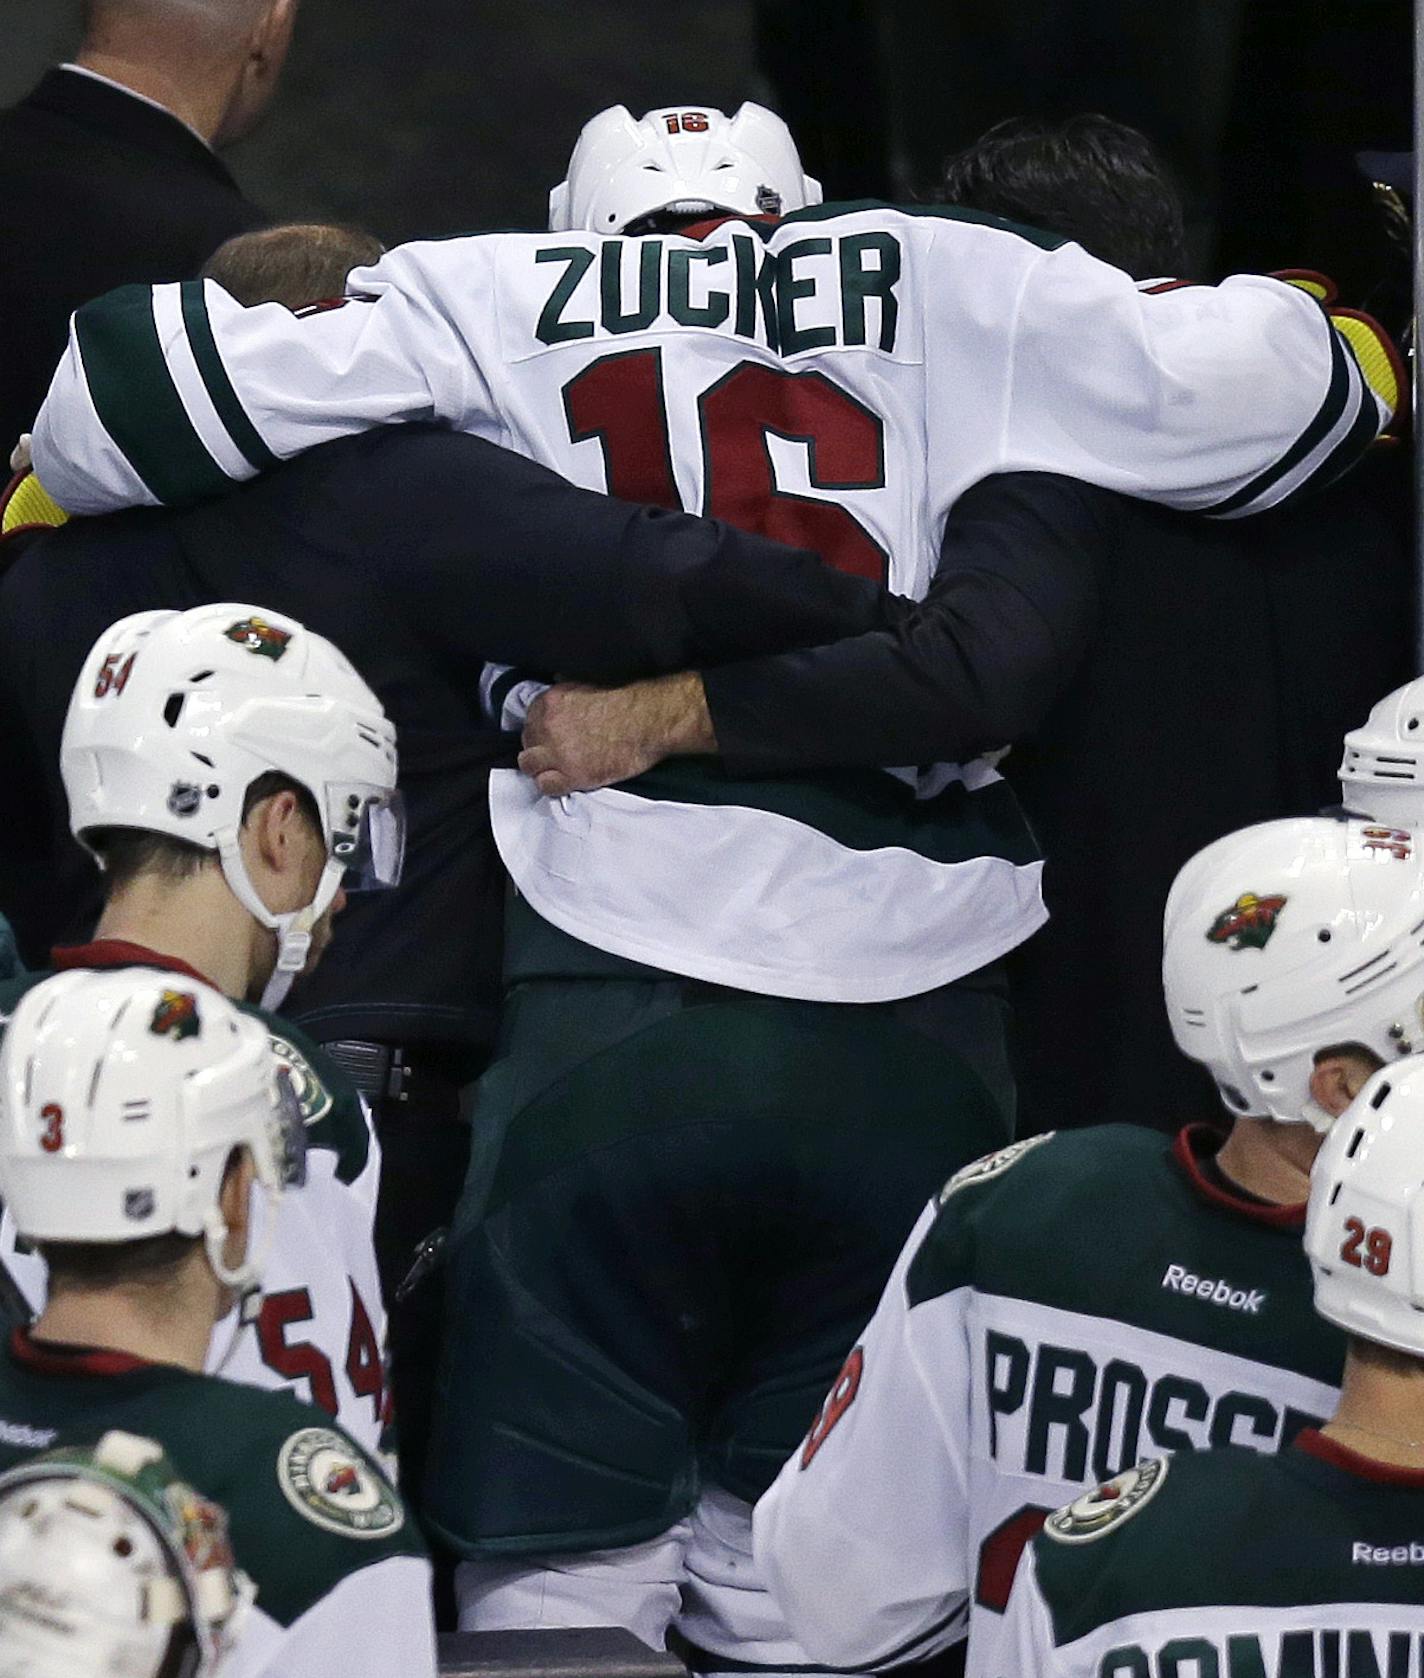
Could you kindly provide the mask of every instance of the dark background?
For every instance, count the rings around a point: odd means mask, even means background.
[[[249,197],[282,218],[330,215],[368,226],[386,242],[496,227],[543,227],[549,188],[560,181],[577,132],[587,117],[610,103],[625,102],[636,112],[687,98],[724,107],[768,93],[754,73],[751,0],[355,0],[303,0],[292,57],[272,112],[255,136],[224,154]],[[5,51],[0,56],[0,107],[23,94],[47,65],[68,55],[77,38],[78,0],[3,0]]]

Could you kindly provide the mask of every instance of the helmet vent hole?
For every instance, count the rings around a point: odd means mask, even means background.
[[[202,763],[211,770],[214,767],[212,759],[205,754],[194,751],[190,753],[196,760]]]
[[[1392,1087],[1389,1082],[1383,1082],[1371,1098],[1370,1107],[1377,1112],[1381,1108],[1391,1092]]]
[[[127,1537],[121,1536],[114,1540],[113,1545],[114,1554],[125,1559],[133,1554],[133,1542]]]
[[[1342,1185],[1337,1183],[1332,1190],[1328,1204],[1333,1206],[1341,1193]]]
[[[1409,719],[1406,726],[1409,731],[1414,731],[1418,729],[1420,719],[1416,716]]]
[[[1260,1075],[1262,1082],[1271,1083],[1275,1082],[1275,1074],[1271,1070],[1267,1069],[1262,1071]]]
[[[191,675],[189,679],[190,683],[194,684],[210,679],[214,673],[211,669],[205,669]]]
[[[1318,941],[1323,944],[1331,942],[1333,934],[1329,928],[1323,928],[1318,931],[1317,935]]]
[[[169,696],[164,705],[162,713],[166,724],[170,729],[176,727],[185,703],[186,695],[179,693],[174,693]]]
[[[1354,1158],[1365,1135],[1363,1128],[1356,1128],[1346,1152],[1346,1160]]]

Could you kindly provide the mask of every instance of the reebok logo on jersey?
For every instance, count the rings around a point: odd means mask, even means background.
[[[1207,1302],[1247,1314],[1258,1315],[1268,1296],[1265,1290],[1234,1289],[1226,1280],[1199,1277],[1180,1265],[1173,1264],[1168,1266],[1161,1283],[1163,1289],[1197,1297]]]
[[[1424,1566],[1424,1543],[1416,1542],[1386,1547],[1374,1546],[1367,1543],[1357,1542],[1352,1544],[1352,1563],[1370,1566],[1393,1565]]]

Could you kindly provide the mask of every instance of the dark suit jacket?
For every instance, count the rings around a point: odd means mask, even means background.
[[[191,279],[218,244],[269,219],[242,196],[223,163],[176,118],[125,92],[68,71],[53,70],[24,101],[0,114],[0,212],[3,216],[4,254],[0,264],[0,479],[16,436],[30,428],[66,341],[68,317],[80,304],[121,284]]]
[[[367,679],[396,723],[410,837],[401,888],[353,898],[329,958],[294,990],[287,1011],[322,1040],[353,1036],[463,1048],[471,1071],[492,1045],[498,1003],[502,877],[489,830],[486,773],[518,743],[493,731],[479,715],[478,680],[485,657],[605,681],[881,630],[896,604],[868,581],[830,571],[813,555],[689,515],[633,506],[571,485],[543,467],[473,437],[404,426],[376,430],[313,450],[221,501],[189,510],[135,510],[6,541],[1,556],[0,643],[0,902],[33,966],[43,963],[49,943],[86,936],[97,912],[99,875],[69,838],[57,751],[72,685],[92,643],[114,619],[135,611],[232,599],[289,613],[335,641]]]

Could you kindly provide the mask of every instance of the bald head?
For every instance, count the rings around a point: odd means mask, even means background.
[[[269,104],[287,54],[298,0],[83,0],[83,39],[75,61],[158,101],[216,145],[242,137]]]
[[[129,42],[136,32],[167,31],[218,50],[244,39],[266,8],[267,0],[85,0],[83,11],[83,44],[101,49]]]

